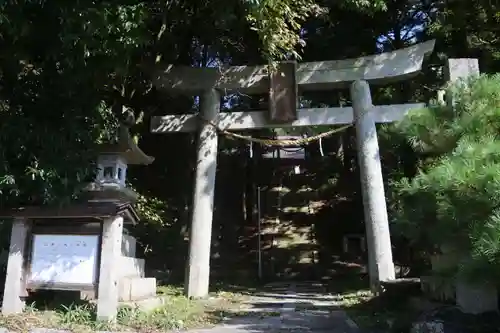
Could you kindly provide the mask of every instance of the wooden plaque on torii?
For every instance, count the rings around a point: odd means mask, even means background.
[[[269,77],[270,84],[269,91],[269,120],[273,123],[288,123],[297,120],[298,94],[298,90],[296,78],[297,64],[295,61],[279,62],[274,70],[270,70]]]

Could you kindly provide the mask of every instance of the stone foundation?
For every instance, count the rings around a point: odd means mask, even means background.
[[[498,290],[496,286],[486,283],[479,285],[474,285],[459,280],[456,287],[456,300],[457,304],[464,313],[473,314],[478,314],[488,312],[494,312],[498,311]]]
[[[156,278],[145,278],[130,277],[126,278],[121,278],[119,285],[119,302],[126,302],[142,300],[155,297],[156,295]]]

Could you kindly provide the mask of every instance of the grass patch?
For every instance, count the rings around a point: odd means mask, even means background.
[[[226,313],[233,309],[238,309],[242,306],[238,303],[245,298],[235,293],[228,293],[220,292],[205,300],[191,300],[183,296],[181,288],[166,286],[160,286],[157,293],[165,298],[165,303],[160,307],[148,312],[144,312],[137,308],[129,307],[121,307],[118,312],[116,323],[103,322],[96,320],[96,305],[89,303],[65,305],[45,304],[39,307],[35,302],[26,307],[24,313],[18,315],[0,316],[0,327],[17,332],[27,332],[34,328],[54,328],[76,332],[109,331],[125,331],[132,330],[140,332],[158,332],[162,331],[209,327],[225,319],[217,313]]]

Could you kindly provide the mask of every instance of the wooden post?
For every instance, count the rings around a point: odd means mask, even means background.
[[[105,321],[112,321],[116,319],[118,306],[119,290],[119,274],[120,270],[117,266],[120,262],[121,251],[123,230],[123,216],[116,216],[103,221],[103,229],[101,251],[99,275],[97,311],[97,319]]]
[[[351,86],[351,94],[356,131],[356,139],[360,170],[361,183],[369,257],[370,284],[373,291],[377,292],[380,286],[380,282],[395,279],[395,273],[393,261],[390,234],[383,181],[378,141],[375,123],[373,116],[373,107],[369,85],[366,81],[355,81]]]
[[[220,107],[220,93],[213,89],[204,93],[200,99],[200,114],[202,118],[199,131],[197,146],[197,160],[194,184],[192,217],[190,233],[189,255],[186,280],[186,288],[185,292],[188,297],[199,298],[207,296],[209,291],[210,257],[212,229],[213,210],[217,161],[218,134],[216,128],[207,122],[215,120],[218,114]]]
[[[26,293],[24,289],[24,262],[26,243],[29,228],[27,220],[23,218],[16,218],[13,223],[11,234],[7,268],[2,307],[2,314],[7,315],[21,313],[24,309],[25,303],[22,298]]]

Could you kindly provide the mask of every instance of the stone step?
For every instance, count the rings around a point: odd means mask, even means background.
[[[144,278],[145,276],[145,263],[144,259],[137,258],[124,256],[123,255],[118,258],[119,262],[117,266],[119,270],[119,278],[131,277]]]
[[[125,302],[136,301],[154,297],[156,296],[156,280],[157,279],[153,278],[126,277],[120,280],[119,285],[119,302]]]
[[[148,312],[156,309],[161,307],[165,305],[165,297],[163,296],[155,296],[133,301],[123,301],[119,302],[119,307],[129,307],[134,309],[138,309],[142,311]]]

